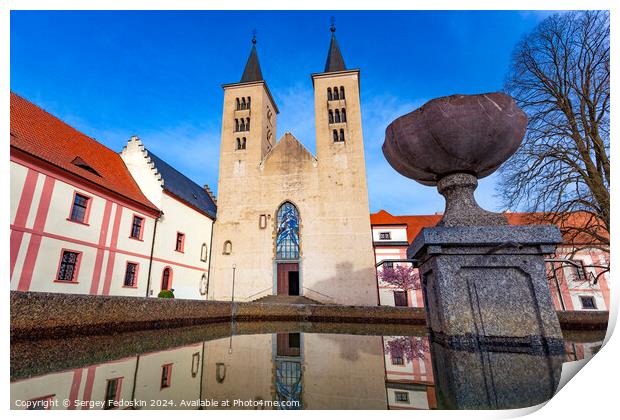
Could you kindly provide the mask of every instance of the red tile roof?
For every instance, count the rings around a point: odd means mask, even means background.
[[[45,161],[70,173],[78,176],[143,206],[158,212],[158,208],[144,196],[122,160],[119,154],[93,139],[82,133],[15,93],[11,92],[10,109],[10,142],[11,146]]]
[[[407,224],[407,240],[410,244],[423,228],[428,227],[435,227],[442,217],[442,214],[430,215],[422,215],[394,216],[383,210],[371,215],[371,225],[377,225],[384,224],[379,221],[383,219],[382,214],[390,215],[391,219],[397,221],[389,224]],[[549,223],[538,218],[539,213],[531,213],[519,212],[517,213],[504,213],[507,218],[510,225],[548,224]],[[572,213],[569,220],[571,226],[578,226],[580,222],[586,223],[585,216],[578,213]],[[586,243],[573,236],[562,229],[565,242],[570,243]]]
[[[406,224],[405,222],[384,210],[381,210],[378,212],[370,215],[372,225],[402,225]]]

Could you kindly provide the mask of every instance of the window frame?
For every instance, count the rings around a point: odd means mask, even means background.
[[[591,295],[579,295],[579,298],[582,310],[598,310],[595,297]],[[584,299],[591,299],[592,305],[593,307],[589,308],[591,307],[586,308],[584,304]]]
[[[232,243],[230,240],[226,240],[223,245],[222,252],[223,255],[231,255],[232,253]],[[230,246],[227,246],[228,245]]]
[[[208,245],[205,243],[204,242],[201,246],[200,257],[201,262],[207,262],[208,260],[208,253],[209,255]]]
[[[392,365],[397,366],[403,366],[405,365],[403,356],[402,355],[398,355],[396,356],[391,356],[391,361]],[[397,359],[399,359],[400,363],[399,364]]]
[[[408,296],[409,298],[407,291],[399,290],[395,290],[393,291],[394,301],[394,306],[397,307],[409,307],[409,301]],[[402,296],[398,299],[402,299],[404,298],[404,305],[401,304],[397,304],[397,299],[396,296]],[[398,303],[402,303],[402,300],[400,300]]]
[[[173,363],[167,363],[162,365],[162,370],[160,378],[160,391],[161,389],[170,388],[171,386],[171,381],[172,369]],[[164,381],[164,372],[166,375],[165,380],[165,384]]]
[[[56,274],[54,281],[55,283],[70,284],[79,284],[78,279],[79,271],[82,259],[83,252],[74,249],[62,248],[60,254],[58,266]],[[63,261],[64,252],[68,252],[77,254],[76,263],[75,261],[74,268],[72,278],[71,280],[67,280],[59,279],[59,277]]]
[[[175,251],[177,252],[184,253],[185,245],[185,241],[186,237],[184,232],[177,231],[175,243]],[[179,237],[181,237],[181,243],[179,247],[179,244]]]
[[[162,269],[162,273],[160,281],[160,291],[165,290],[172,290],[173,273],[174,275],[173,270],[171,266],[166,266]],[[169,270],[168,283],[168,288],[166,289],[163,288],[164,274],[167,271],[165,270]]]
[[[107,410],[119,408],[115,405],[108,405],[108,401],[112,400],[113,401],[118,403],[119,399],[122,386],[123,378],[125,377],[117,377],[113,378],[106,379],[105,393],[103,403],[103,410]],[[116,384],[114,394],[114,398],[108,398],[108,394],[109,384],[112,381],[117,381]]]
[[[28,399],[28,404],[26,405],[26,409],[30,411],[30,410],[35,411],[39,409],[35,408],[34,407],[34,403],[39,401],[43,402],[44,401],[46,402],[41,410],[51,410],[52,406],[52,402],[56,395],[57,394],[49,394],[51,395],[47,395],[39,397]]]
[[[140,267],[140,263],[133,261],[126,261],[126,266],[125,273],[123,277],[123,288],[133,288],[137,289],[138,287],[139,273]],[[127,276],[128,269],[130,264],[135,265],[134,277],[134,281],[133,285],[128,285],[126,284]]]
[[[71,222],[89,226],[89,220],[90,212],[92,205],[93,197],[80,191],[74,190],[69,210],[69,214],[66,220]],[[75,205],[76,196],[78,195],[86,198],[86,206],[84,212],[84,218],[82,221],[72,218],[73,212]]]
[[[379,239],[382,240],[391,240],[391,232],[389,231],[382,231],[384,232],[379,232]],[[388,237],[385,237],[386,236]]]
[[[395,402],[400,403],[405,403],[410,404],[409,395],[409,393],[407,392],[399,391],[395,391],[394,394]],[[405,399],[399,399],[398,395],[404,395],[405,397]]]
[[[143,237],[145,228],[145,224],[146,218],[143,216],[136,213],[133,213],[131,220],[129,238],[134,240],[143,241]],[[133,236],[133,234],[134,222],[136,218],[141,219],[142,222],[140,226],[139,236],[137,237]]]

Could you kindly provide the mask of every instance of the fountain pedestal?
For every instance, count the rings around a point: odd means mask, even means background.
[[[421,277],[428,323],[436,341],[467,347],[478,347],[490,344],[500,344],[510,347],[528,347],[554,349],[562,348],[562,335],[550,292],[546,274],[544,256],[554,252],[556,244],[562,242],[560,233],[556,226],[461,226],[428,228],[423,229],[408,249],[408,257],[420,261],[419,270]]]

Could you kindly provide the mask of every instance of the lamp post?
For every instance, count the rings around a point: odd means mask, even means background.
[[[228,353],[232,355],[232,339],[234,332],[234,316],[235,314],[234,299],[235,279],[236,265],[237,264],[233,264],[232,267],[232,283],[231,306],[231,333],[229,342],[229,346]]]

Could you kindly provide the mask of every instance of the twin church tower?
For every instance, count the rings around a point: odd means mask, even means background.
[[[276,118],[279,111],[261,71],[254,38],[251,51],[240,82],[224,85],[224,101],[220,152],[217,219],[214,226],[209,293],[209,299],[230,300],[233,295],[236,301],[251,301],[270,295],[302,296],[319,302],[358,305],[377,305],[378,299],[369,214],[359,91],[359,69],[347,69],[332,27],[332,36],[324,72],[312,74],[316,136],[316,158],[289,131],[276,143]],[[310,110],[301,110],[299,118],[310,118]]]

